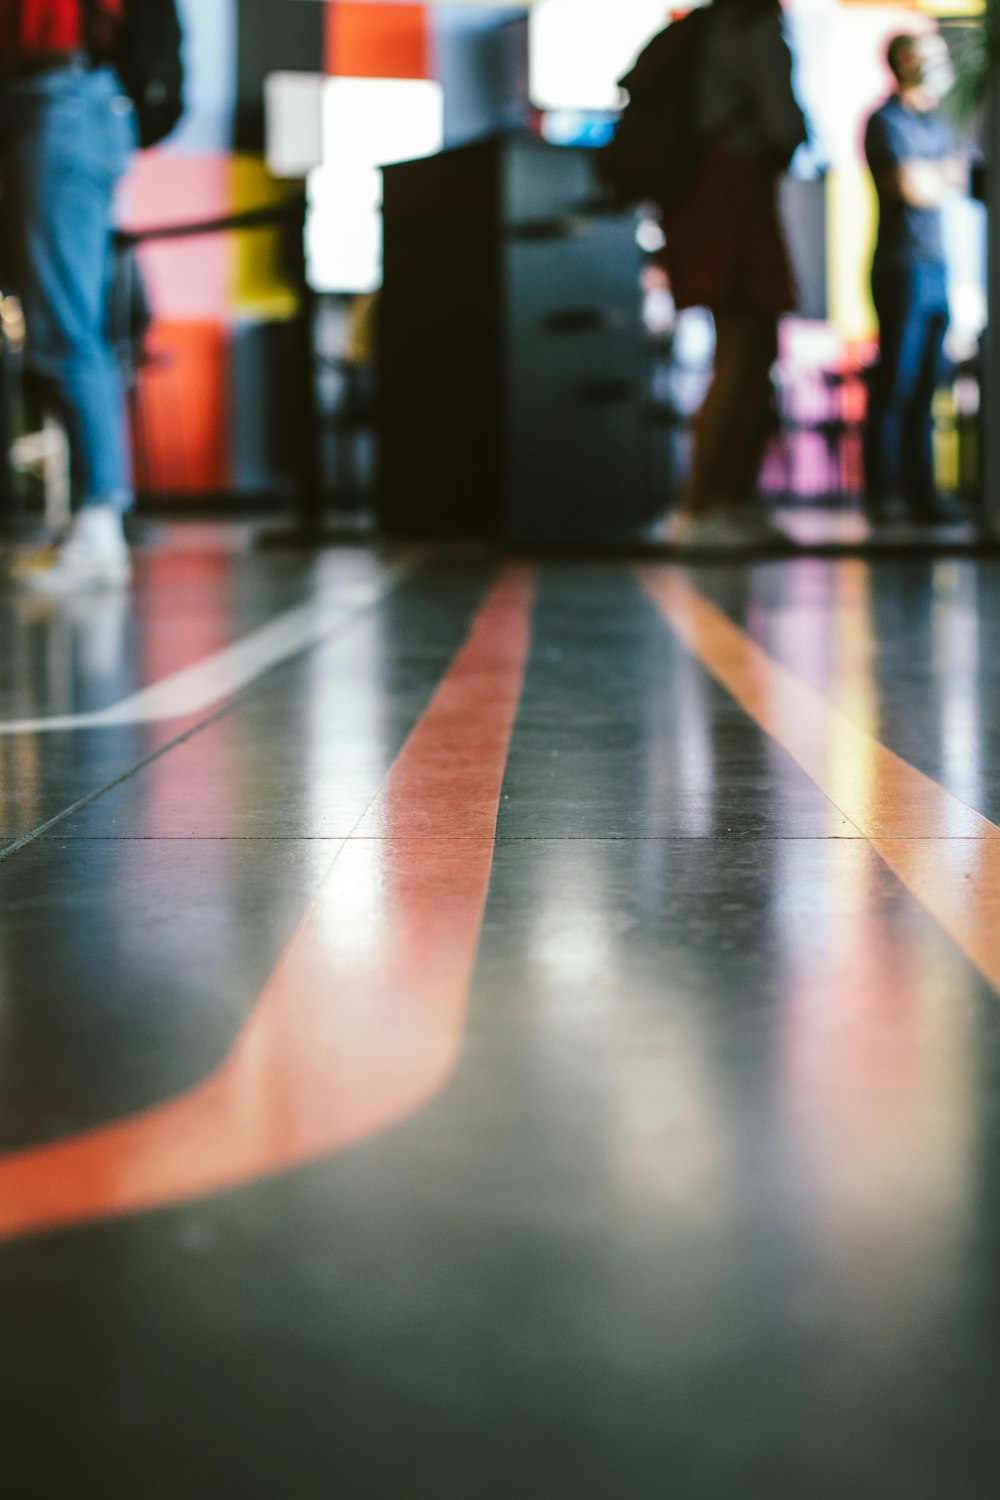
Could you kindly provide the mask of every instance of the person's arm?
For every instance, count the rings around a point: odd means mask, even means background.
[[[906,155],[906,141],[899,137],[883,116],[875,115],[869,121],[865,137],[865,153],[880,196],[920,208],[937,208],[950,192],[967,186],[968,166],[964,157],[957,151],[945,156],[930,158]]]
[[[949,193],[965,186],[968,174],[966,163],[958,155],[941,159],[909,158],[901,161],[898,167],[883,175],[883,190],[889,196],[896,197],[911,206],[927,208],[938,208]]]
[[[963,157],[956,155],[945,158],[930,158],[908,157],[891,166],[875,173],[876,183],[882,196],[922,208],[938,208],[951,191],[968,189],[968,165]]]

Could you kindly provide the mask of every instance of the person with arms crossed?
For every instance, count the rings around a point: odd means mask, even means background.
[[[937,493],[934,468],[932,406],[949,318],[942,204],[948,194],[962,186],[968,174],[951,127],[939,107],[953,80],[945,41],[935,33],[895,36],[887,47],[887,60],[897,85],[892,95],[868,118],[864,148],[878,194],[879,226],[872,270],[872,292],[879,328],[879,361],[872,374],[866,441],[866,479],[868,516],[874,523],[913,520],[936,522],[960,519],[962,511]]]

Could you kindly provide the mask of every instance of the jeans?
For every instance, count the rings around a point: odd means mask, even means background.
[[[935,264],[902,265],[875,269],[872,280],[873,296],[879,323],[880,358],[872,377],[866,445],[868,499],[875,504],[902,499],[916,512],[936,501],[933,452],[932,402],[938,379],[942,347],[949,320],[945,267]]]
[[[0,140],[3,150],[3,205],[6,268],[24,305],[27,331],[26,364],[51,386],[66,422],[78,505],[111,504],[124,511],[132,502],[132,481],[122,378],[106,332],[114,193],[136,142],[135,118],[114,71],[106,67],[92,69],[82,63],[22,78],[9,78],[0,85]]]

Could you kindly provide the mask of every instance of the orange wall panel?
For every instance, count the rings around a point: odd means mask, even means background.
[[[217,321],[177,322],[158,321],[149,339],[149,357],[141,372],[132,407],[136,479],[140,492],[179,494],[217,493],[226,489],[230,481],[228,399],[228,331]]]
[[[431,38],[427,9],[424,5],[400,4],[339,3],[327,5],[326,36],[326,71],[330,76],[421,79],[431,77]]]

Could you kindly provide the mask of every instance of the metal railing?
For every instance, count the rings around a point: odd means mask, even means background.
[[[277,204],[203,220],[117,231],[114,238],[122,270],[116,293],[125,306],[117,321],[123,323],[133,302],[134,289],[128,280],[136,252],[144,246],[225,234],[285,228],[286,270],[298,302],[295,345],[300,386],[299,397],[293,405],[295,425],[294,514],[290,530],[270,539],[307,545],[323,539],[324,504],[320,473],[320,424],[316,375],[315,320],[316,297],[308,280],[305,238],[308,205],[304,192]]]
[[[324,505],[320,475],[320,436],[314,331],[316,299],[308,280],[305,244],[307,204],[304,192],[276,204],[197,221],[157,225],[138,230],[120,229],[113,236],[117,264],[109,310],[111,336],[128,383],[134,385],[141,362],[141,342],[132,318],[137,291],[136,253],[144,246],[218,235],[282,229],[286,274],[296,296],[295,335],[296,368],[301,388],[290,408],[294,422],[293,518],[289,530],[274,539],[309,544],[322,538]],[[48,524],[57,525],[68,518],[70,494],[69,463],[64,431],[56,419],[47,416],[35,431],[24,431],[23,373],[25,341],[30,340],[16,296],[0,294],[0,429],[6,436],[0,459],[0,507],[9,521],[16,510],[18,475],[34,470],[42,476],[46,493],[45,518]]]

